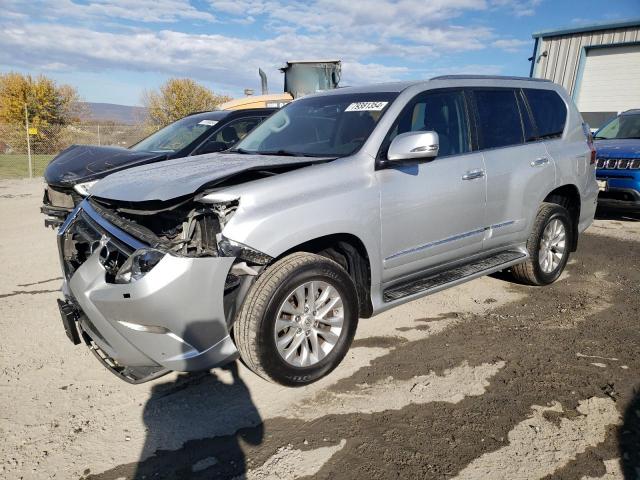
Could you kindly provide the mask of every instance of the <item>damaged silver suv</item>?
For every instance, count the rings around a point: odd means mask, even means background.
[[[129,382],[143,382],[171,370],[186,371],[208,369],[238,358],[260,376],[287,385],[302,385],[315,381],[333,370],[347,353],[359,320],[401,304],[492,272],[508,269],[516,280],[537,286],[552,283],[559,277],[582,232],[592,223],[596,205],[595,156],[586,125],[565,91],[551,82],[502,77],[449,76],[426,81],[341,89],[296,100],[265,121],[230,151],[145,165],[111,175],[96,184],[59,230],[58,241],[64,276],[64,300],[59,300],[64,326],[73,343],[85,342],[107,368]]]

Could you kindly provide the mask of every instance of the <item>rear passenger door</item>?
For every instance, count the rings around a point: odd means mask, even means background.
[[[487,173],[487,185],[486,228],[483,246],[484,250],[497,249],[526,240],[531,224],[539,206],[540,195],[551,190],[555,182],[555,167],[552,159],[548,154],[543,141],[538,138],[527,107],[520,89],[510,88],[473,88],[473,94],[479,147],[483,154]]]

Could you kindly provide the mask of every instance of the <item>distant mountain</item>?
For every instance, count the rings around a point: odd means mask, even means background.
[[[101,121],[110,121],[122,124],[134,124],[141,123],[145,116],[147,110],[143,107],[121,105],[117,104],[86,102],[82,102],[86,112],[81,119],[84,122],[93,122],[98,123]]]

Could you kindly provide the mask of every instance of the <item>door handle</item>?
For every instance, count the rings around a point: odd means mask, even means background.
[[[530,164],[532,167],[543,166],[549,163],[549,159],[546,157],[541,157],[531,162]]]
[[[468,171],[462,176],[462,180],[471,180],[481,178],[485,176],[485,171],[481,169],[475,169],[477,170],[472,170]]]

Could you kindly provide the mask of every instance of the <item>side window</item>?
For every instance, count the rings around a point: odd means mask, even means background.
[[[540,138],[551,138],[561,136],[564,130],[567,113],[566,105],[557,93],[557,92],[549,90],[525,89],[524,92],[532,112],[533,117],[537,127]]]
[[[407,106],[400,116],[396,124],[389,134],[385,143],[387,147],[398,134],[414,131],[434,131],[438,133],[440,147],[438,156],[440,157],[464,153],[471,151],[468,120],[466,113],[464,94],[460,91],[444,91],[423,94]]]
[[[515,91],[511,89],[482,89],[474,91],[478,118],[480,148],[484,149],[523,144],[523,129]]]
[[[230,122],[217,132],[209,141],[220,142],[226,144],[229,148],[236,143],[241,140],[256,126],[261,122],[261,118],[255,117],[253,118],[245,118]]]

